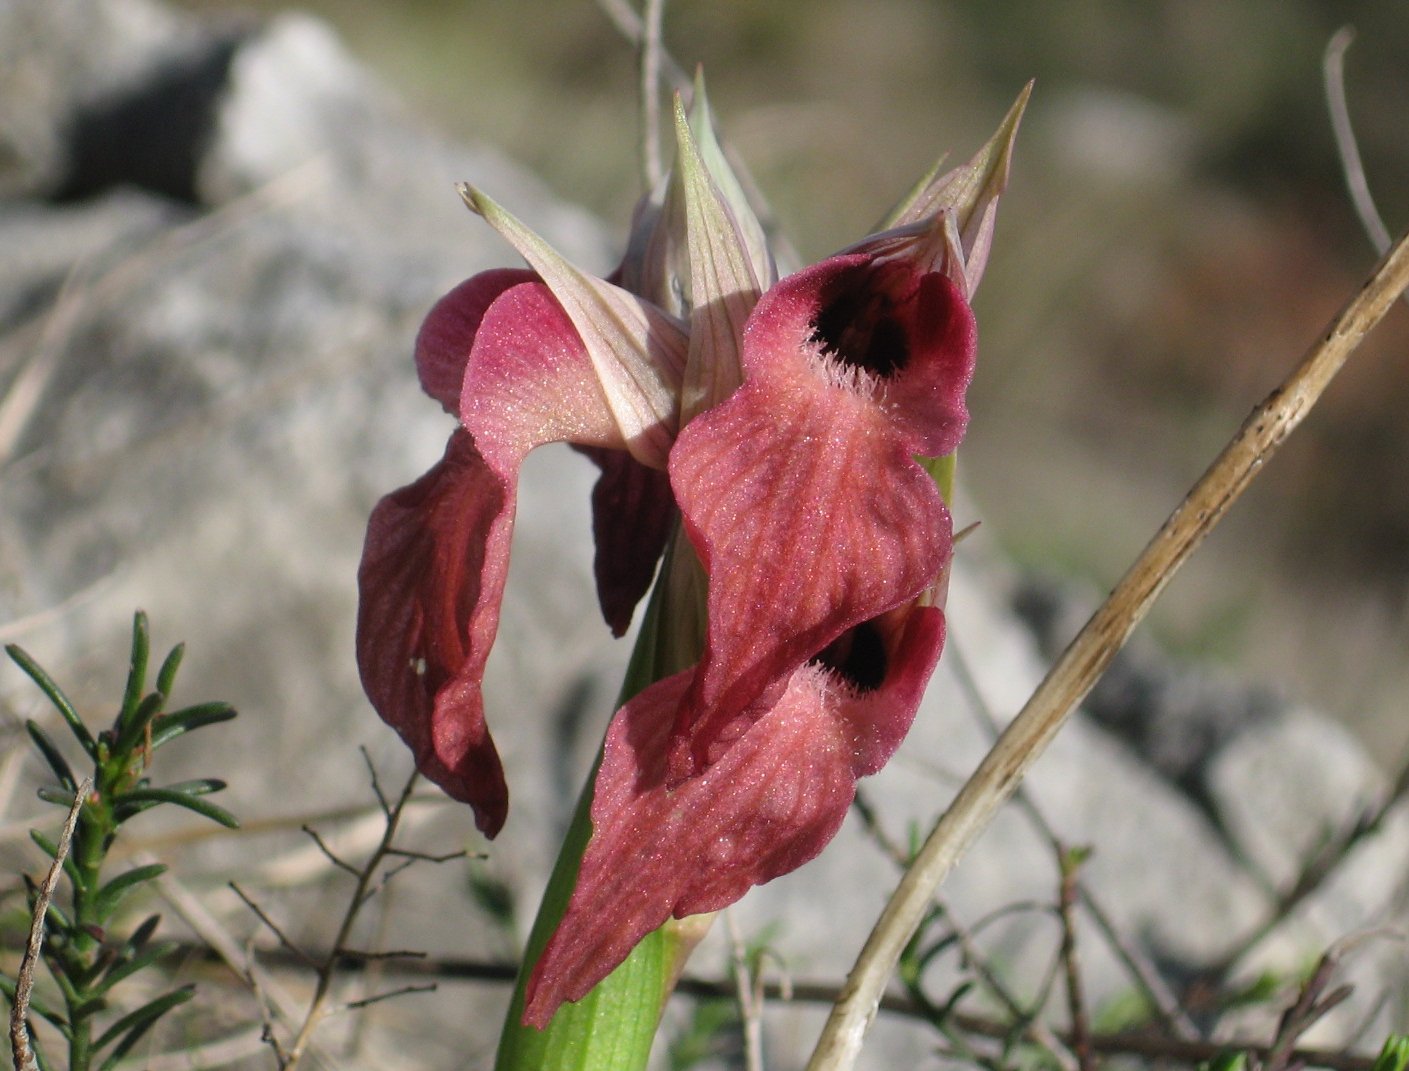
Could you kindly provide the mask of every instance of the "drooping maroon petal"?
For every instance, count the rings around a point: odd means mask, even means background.
[[[625,452],[594,447],[576,447],[598,465],[602,472],[592,492],[593,533],[595,544],[594,569],[599,601],[605,620],[618,638],[627,632],[635,607],[649,588],[677,514],[667,473],[641,464]]]
[[[473,346],[463,368],[463,386],[454,392],[465,428],[454,433],[442,461],[417,482],[384,498],[371,515],[359,576],[358,659],[365,690],[382,718],[395,728],[412,748],[419,768],[454,797],[472,804],[480,830],[492,838],[504,823],[508,799],[501,765],[485,724],[481,686],[485,664],[496,633],[512,535],[519,467],[528,451],[547,442],[565,440],[622,448],[624,444],[582,343],[562,309],[542,283],[522,281],[501,291],[473,326]],[[438,358],[455,350],[456,324],[468,325],[473,317],[461,315],[481,289],[469,288],[463,301],[446,304],[422,351],[442,401],[451,396],[442,387],[450,363]]]
[[[772,702],[796,668],[852,627],[911,601],[934,581],[949,559],[952,541],[949,514],[932,480],[913,460],[913,455],[952,451],[967,421],[962,396],[973,370],[973,316],[953,285],[937,274],[916,272],[903,263],[850,255],[834,257],[776,285],[758,304],[744,337],[745,384],[727,400],[685,426],[671,455],[671,478],[689,535],[709,575],[709,634],[699,671],[677,714],[672,777],[680,781],[710,767]]]
[[[415,361],[422,388],[450,413],[459,415],[460,395],[466,366],[479,326],[490,304],[510,287],[538,278],[533,272],[522,269],[496,269],[479,273],[454,288],[434,305],[420,328],[415,345]]]
[[[528,986],[524,1023],[542,1028],[564,1001],[578,1000],[623,960],[638,941],[668,919],[717,910],[738,900],[749,889],[797,868],[818,854],[837,831],[854,796],[856,778],[873,772],[886,762],[905,735],[942,646],[945,620],[937,609],[914,606],[875,623],[878,638],[888,653],[884,678],[872,688],[859,689],[841,672],[813,663],[794,672],[776,701],[706,772],[670,789],[671,713],[691,686],[691,670],[654,684],[618,712],[609,728],[592,807],[593,831],[566,914],[542,954]]]
[[[472,805],[479,828],[491,838],[501,829],[507,812],[507,790],[500,761],[486,727],[480,685],[486,655],[495,631],[506,566],[509,532],[493,533],[505,507],[505,488],[484,463],[468,434],[458,430],[451,438],[443,459],[418,481],[383,498],[371,514],[359,574],[357,653],[364,690],[383,719],[396,729],[413,752],[418,769],[455,798]]]

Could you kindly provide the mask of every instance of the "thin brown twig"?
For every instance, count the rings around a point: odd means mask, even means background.
[[[1090,1038],[1093,1052],[1105,1056],[1131,1056],[1195,1066],[1228,1051],[1246,1051],[1261,1058],[1271,1050],[1268,1044],[1232,1038],[1217,1042],[1187,1039],[1152,1030],[1094,1032]],[[388,962],[378,967],[390,976],[500,985],[512,984],[518,975],[518,964],[444,957]],[[783,982],[762,982],[765,999],[781,1004],[790,1003],[832,1005],[842,992],[836,983],[796,979]],[[1312,1048],[1297,1048],[1291,1054],[1294,1062],[1335,1071],[1373,1071],[1374,1055]],[[1012,1037],[1010,1020],[955,1011],[951,1016],[957,1028],[980,1037],[1002,1040]],[[736,994],[734,981],[686,976],[678,982],[676,994],[697,999],[732,999]],[[889,992],[880,1000],[880,1010],[889,1014],[928,1021],[928,1011],[907,995]],[[300,970],[303,962],[286,951],[274,949],[260,954],[266,968]],[[222,957],[199,943],[180,947],[184,956],[216,962]],[[367,962],[345,956],[336,957],[336,969],[348,974],[368,971]],[[1072,1041],[1069,1033],[1057,1032],[1064,1045]]]
[[[1293,1065],[1296,1042],[1325,1014],[1350,996],[1351,986],[1341,986],[1327,992],[1338,968],[1342,947],[1334,946],[1323,954],[1311,975],[1301,987],[1296,1000],[1281,1017],[1276,1036],[1266,1052],[1260,1059],[1261,1071],[1285,1071]]]
[[[975,944],[972,931],[961,925],[950,908],[945,904],[944,911],[964,959],[976,973],[986,987],[1004,1006],[1015,1024],[1021,1025],[1022,1034],[1047,1052],[1062,1071],[1078,1071],[1078,1062],[1073,1052],[1051,1028],[1039,1018],[1040,1009],[1046,1002],[1044,993],[1034,1000],[1032,1010],[1025,1009],[1011,992],[986,957],[981,954]],[[1008,913],[1006,907],[980,920],[973,929],[978,929],[997,917],[999,913]],[[1049,905],[1030,905],[1015,904],[1007,906],[1017,910],[1033,906],[1047,910]],[[1041,989],[1048,987],[1046,982]]]
[[[359,870],[334,853],[315,829],[309,825],[305,824],[300,827],[301,831],[308,835],[325,858],[337,868],[355,877],[359,876]]]
[[[286,1071],[297,1066],[316,1027],[327,1012],[327,1004],[336,968],[361,909],[375,892],[369,890],[375,873],[391,847],[403,813],[419,776],[413,771],[396,801],[387,812],[386,826],[382,837],[357,876],[356,886],[329,952],[322,960],[316,975],[315,990],[303,1022],[288,1052]],[[379,799],[384,798],[378,790]]]
[[[1373,809],[1363,810],[1349,821],[1339,834],[1308,854],[1295,878],[1277,898],[1266,917],[1204,972],[1206,978],[1217,981],[1226,977],[1246,955],[1282,924],[1305,900],[1321,888],[1361,841],[1379,832],[1391,811],[1409,796],[1409,759],[1406,759],[1390,789]]]
[[[1036,1014],[1025,1009],[977,947],[970,931],[961,925],[951,907],[942,897],[935,896],[934,902],[949,923],[950,933],[966,963],[970,966],[984,985],[1022,1028],[1023,1034],[1050,1053],[1062,1071],[1077,1071],[1077,1062],[1051,1030],[1037,1018]],[[852,803],[866,830],[882,850],[902,871],[909,865],[910,857],[882,826],[879,815],[863,790],[858,789]],[[993,916],[980,920],[980,927],[997,916],[1028,905],[1011,904],[999,909]]]
[[[645,0],[644,8],[643,29],[639,43],[640,61],[640,88],[643,177],[646,191],[653,191],[660,183],[664,174],[661,149],[660,128],[661,61],[663,49],[663,18],[664,0]]]
[[[755,976],[751,969],[744,939],[732,912],[726,910],[724,914],[730,950],[736,1001],[739,1010],[746,1071],[763,1071],[762,1024],[762,1012],[765,995],[761,978]]]
[[[1174,1034],[1192,1040],[1200,1037],[1199,1030],[1157,968],[1141,948],[1121,933],[1100,898],[1078,876],[1076,890],[1085,911],[1140,990],[1161,1023]],[[958,640],[950,639],[948,657],[955,677],[965,695],[971,710],[996,741],[1001,729]],[[1060,851],[1060,841],[1052,825],[1024,785],[1018,785],[1013,794],[1013,801],[1054,851]]]
[[[434,983],[428,984],[411,984],[399,987],[395,989],[357,1000],[349,1002],[343,1005],[344,1010],[351,1010],[360,1009],[398,997],[412,994],[433,992],[437,991],[438,986]]]
[[[922,920],[937,887],[1015,789],[1034,760],[1043,753],[1076,706],[1088,694],[1164,587],[1309,411],[1360,342],[1409,285],[1409,238],[1407,234],[1392,248],[1291,375],[1258,406],[1064,652],[942,816],[878,920],[821,1035],[807,1071],[848,1071],[853,1067],[879,1000],[911,935]]]
[[[1078,877],[1085,852],[1080,849],[1070,850],[1058,844],[1057,857],[1059,875],[1058,915],[1061,923],[1062,937],[1060,957],[1063,967],[1071,1026],[1072,1048],[1081,1071],[1095,1071],[1090,1024],[1081,975],[1077,946],[1075,919],[1075,907],[1078,897]]]
[[[646,28],[642,18],[625,0],[598,0],[599,7],[627,41],[640,47],[646,35]],[[672,89],[683,92],[690,86],[690,77],[662,46],[660,53],[660,68],[665,79]]]
[[[226,884],[236,895],[276,937],[282,946],[310,966],[317,966],[316,961],[295,944],[271,917],[234,881],[230,881]]]
[[[15,1071],[35,1071],[37,1064],[29,1036],[28,1018],[35,971],[41,955],[47,914],[84,804],[93,788],[92,777],[85,777],[78,787],[60,834],[53,861],[37,891],[27,940],[18,969],[10,1020],[10,1037]]]
[[[1366,233],[1377,253],[1383,255],[1390,245],[1392,238],[1374,202],[1368,183],[1357,141],[1353,131],[1344,83],[1344,56],[1355,36],[1354,27],[1346,26],[1337,31],[1329,40],[1323,58],[1324,89],[1334,138],[1352,204]]]

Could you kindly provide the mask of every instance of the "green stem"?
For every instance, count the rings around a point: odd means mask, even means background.
[[[600,752],[582,792],[530,934],[501,1039],[495,1071],[637,1071],[645,1068],[663,1009],[678,973],[678,958],[693,942],[674,920],[643,939],[622,964],[579,1002],[563,1005],[543,1031],[521,1024],[528,977],[566,910],[592,830],[590,808]],[[649,602],[618,701],[618,708],[652,683],[689,666],[698,658],[702,633],[703,571],[677,530]]]

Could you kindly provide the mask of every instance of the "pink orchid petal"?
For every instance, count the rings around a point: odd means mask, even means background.
[[[832,258],[776,285],[759,303],[745,335],[746,382],[732,397],[686,425],[671,456],[671,478],[689,536],[710,576],[708,643],[692,688],[674,719],[678,736],[671,776],[681,780],[706,770],[772,704],[794,670],[853,626],[909,602],[934,583],[951,556],[950,516],[932,480],[913,460],[913,454],[945,452],[956,444],[967,419],[962,396],[973,369],[973,316],[952,283],[937,274],[914,272],[904,263],[849,254]]]
[[[559,302],[544,283],[524,282],[503,292],[488,309],[476,333],[475,344],[465,369],[459,409],[462,425],[474,435],[480,450],[497,470],[515,469],[532,447],[562,440],[583,445],[626,449],[628,436],[641,434],[640,427],[620,428],[583,342]],[[663,469],[664,456],[656,457]]]
[[[513,286],[536,278],[533,272],[523,269],[496,269],[477,274],[456,287],[434,305],[423,323],[416,340],[415,359],[420,382],[426,393],[439,402],[449,413],[458,414],[465,368],[479,326],[489,305],[506,290]]]
[[[592,492],[593,530],[595,546],[594,571],[600,604],[604,618],[617,638],[625,634],[636,606],[648,590],[677,515],[667,473],[644,466],[626,452],[592,447],[577,447],[597,464],[602,472]]]
[[[521,281],[502,290],[469,331],[474,340],[457,392],[464,429],[454,432],[442,461],[417,482],[382,499],[371,515],[359,578],[358,659],[365,690],[381,716],[401,734],[416,755],[417,767],[454,797],[472,805],[480,829],[491,838],[502,828],[508,806],[503,771],[485,723],[481,685],[486,660],[496,634],[513,529],[518,472],[527,451],[546,442],[566,440],[620,448],[624,445],[579,336],[544,284]],[[433,339],[450,339],[456,334],[450,327],[470,302],[451,303]],[[443,384],[445,362],[426,360],[437,370],[431,381]],[[485,291],[471,286],[463,294],[475,296]],[[426,353],[436,352],[438,341],[427,344]]]
[[[414,754],[418,769],[455,798],[472,805],[479,828],[491,838],[503,827],[508,801],[502,767],[485,723],[480,684],[485,656],[494,634],[507,561],[508,533],[486,539],[504,513],[505,491],[499,478],[487,468],[468,435],[458,430],[451,438],[443,459],[418,481],[383,498],[371,514],[359,575],[357,656],[365,691],[379,713],[403,738]]]
[[[464,202],[512,244],[548,286],[580,338],[596,371],[601,391],[623,435],[626,448],[643,463],[662,468],[679,422],[679,387],[685,364],[688,339],[684,326],[648,300],[576,268],[537,235],[483,193],[463,183],[459,188]]]
[[[670,918],[718,910],[738,900],[749,888],[789,872],[816,856],[836,833],[854,796],[856,778],[875,771],[888,759],[906,733],[944,640],[944,618],[940,610],[916,607],[874,624],[889,654],[886,679],[870,691],[858,691],[844,679],[815,664],[795,671],[775,704],[706,773],[668,788],[672,712],[691,686],[691,670],[652,685],[618,712],[609,728],[592,807],[593,831],[567,911],[536,966],[528,987],[524,1023],[542,1028],[564,1001],[579,1000],[624,959],[640,939]]]

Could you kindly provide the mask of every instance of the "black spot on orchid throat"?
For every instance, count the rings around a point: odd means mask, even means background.
[[[871,622],[864,622],[842,634],[813,658],[811,663],[824,667],[849,685],[858,693],[867,693],[877,690],[884,682],[888,665],[888,655],[879,629]]]
[[[905,328],[895,315],[894,302],[884,293],[862,287],[834,296],[824,304],[811,324],[810,340],[844,366],[858,368],[881,377],[890,377],[904,369],[910,357],[909,342]]]

